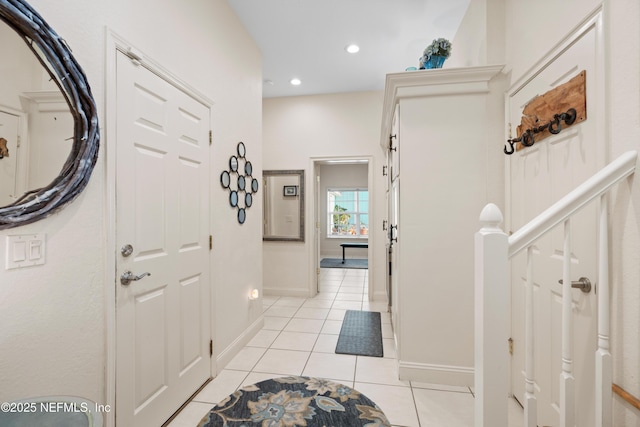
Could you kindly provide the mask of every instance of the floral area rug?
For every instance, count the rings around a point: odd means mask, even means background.
[[[374,427],[383,426],[390,427],[389,421],[377,405],[361,393],[347,386],[327,380],[318,378],[292,376],[266,380],[240,389],[219,403],[199,422],[198,427],[292,427],[297,426],[320,427],[339,426],[350,427]]]

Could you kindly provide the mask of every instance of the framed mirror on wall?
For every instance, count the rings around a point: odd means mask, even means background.
[[[304,170],[264,170],[263,175],[263,196],[264,200],[263,207],[263,241],[293,241],[304,242],[305,236],[304,229],[305,225],[304,204]]]
[[[57,211],[77,197],[87,184],[98,157],[99,143],[99,130],[96,105],[85,75],[64,41],[29,4],[22,0],[0,0],[0,51],[12,60],[4,63],[0,88],[0,148],[2,156],[0,162],[0,229],[12,228],[37,221]]]

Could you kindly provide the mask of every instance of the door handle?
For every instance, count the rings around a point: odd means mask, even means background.
[[[580,289],[581,291],[585,293],[589,293],[592,287],[591,283],[589,279],[585,277],[581,277],[578,281],[572,281],[571,283],[571,287],[574,288]],[[563,280],[562,279],[558,281],[559,284],[563,284]]]
[[[145,277],[152,275],[148,272],[146,272],[136,276],[131,271],[127,270],[121,276],[120,280],[122,285],[128,286],[129,285],[131,281],[136,281],[140,280]]]

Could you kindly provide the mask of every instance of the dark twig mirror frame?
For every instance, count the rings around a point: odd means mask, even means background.
[[[76,198],[86,186],[97,160],[99,147],[99,129],[96,105],[85,75],[64,41],[29,4],[22,0],[0,0],[0,19],[14,29],[34,52],[44,67],[48,70],[66,98],[74,120],[74,139],[71,151],[60,173],[48,186],[28,192],[11,205],[0,207],[0,229],[6,229],[34,222],[49,216]],[[36,47],[40,53],[35,52]]]

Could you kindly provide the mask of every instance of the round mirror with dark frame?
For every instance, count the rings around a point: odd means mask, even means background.
[[[246,148],[243,142],[239,142],[237,146],[237,152],[239,157],[241,158],[245,158],[246,152]]]
[[[97,160],[99,148],[99,130],[97,110],[86,76],[64,41],[30,5],[22,0],[0,0],[0,19],[15,31],[24,41],[61,91],[73,118],[73,141],[71,150],[61,170],[51,183],[40,188],[27,191],[11,204],[0,207],[0,229],[6,229],[35,222],[48,216],[57,211],[76,198],[87,185]]]
[[[236,207],[238,204],[238,195],[237,191],[231,191],[230,196],[230,203],[231,207]]]
[[[253,169],[252,170],[252,165],[250,161],[247,161],[245,164],[245,174],[248,175],[252,175]]]
[[[238,158],[235,156],[231,156],[229,160],[229,165],[230,169],[232,172],[236,172],[238,169]]]
[[[223,171],[220,178],[222,187],[225,188],[229,188],[230,182],[230,175],[228,171]]]

